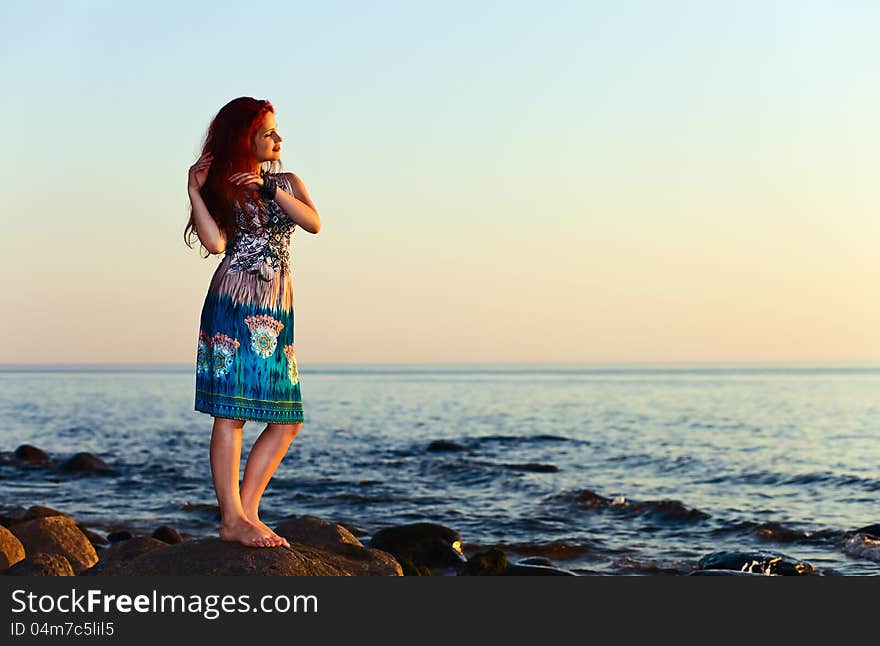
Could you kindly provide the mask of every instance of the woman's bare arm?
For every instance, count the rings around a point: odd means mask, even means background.
[[[209,212],[201,195],[198,189],[190,187],[188,191],[191,202],[196,232],[201,242],[210,253],[219,254],[225,252],[226,242],[225,236]]]
[[[320,231],[321,225],[320,216],[305,187],[304,183],[293,173],[285,173],[295,194],[290,194],[278,187],[274,198],[276,202],[291,218],[295,223],[310,233],[316,234]]]

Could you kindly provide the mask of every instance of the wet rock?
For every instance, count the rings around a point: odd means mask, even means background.
[[[435,440],[429,444],[426,450],[430,452],[440,452],[461,451],[465,450],[466,447],[460,444],[454,442],[442,440]]]
[[[153,537],[140,537],[115,543],[100,553],[98,563],[79,574],[83,576],[92,576],[101,575],[113,568],[118,567],[131,560],[154,550],[168,547],[168,543]]]
[[[723,551],[710,554],[700,559],[698,565],[698,570],[732,570],[769,575],[797,576],[810,574],[815,572],[815,568],[809,563],[798,561],[782,554],[759,551],[751,552],[727,552]]]
[[[26,508],[20,505],[11,505],[9,506],[4,506],[0,514],[0,522],[3,526],[8,527],[13,524],[22,520],[26,512]]]
[[[48,466],[51,461],[49,455],[45,452],[37,447],[27,444],[23,444],[16,449],[13,455],[16,462],[22,465],[35,466]]]
[[[176,576],[353,576],[365,573],[362,565],[343,555],[298,543],[292,543],[291,547],[258,548],[245,546],[237,542],[223,541],[218,538],[207,538],[188,541],[152,550],[129,560],[110,563],[100,575]],[[370,570],[368,574],[397,576],[401,575],[400,565],[394,562],[395,567],[382,570],[375,568]]]
[[[8,576],[75,576],[75,571],[66,557],[57,553],[45,553],[37,552],[26,558],[3,572],[2,574]]]
[[[597,493],[590,490],[581,490],[574,497],[575,502],[579,505],[586,508],[603,508],[611,505],[613,501],[611,498],[605,497]]]
[[[162,525],[152,532],[152,537],[168,544],[176,544],[184,541],[178,531],[167,525]]]
[[[402,572],[404,576],[431,576],[433,575],[430,569],[425,566],[416,566],[411,560],[405,559],[401,562]]]
[[[842,544],[842,548],[844,552],[852,556],[880,562],[880,524],[876,524],[863,527],[855,531],[847,532],[844,536]]]
[[[100,546],[107,545],[109,542],[105,537],[98,533],[88,528],[83,525],[78,523],[77,526],[94,546]]]
[[[385,528],[375,533],[370,540],[370,546],[392,554],[397,560],[408,559],[418,566],[439,567],[458,566],[465,562],[461,546],[461,535],[453,529],[431,522],[420,522]]]
[[[23,546],[19,539],[10,531],[6,527],[0,526],[0,570],[5,570],[25,558],[25,551]]]
[[[127,530],[118,530],[107,534],[107,540],[112,543],[129,540],[134,536]]]
[[[75,572],[81,571],[95,564],[98,560],[96,551],[85,535],[80,530],[73,519],[67,516],[48,516],[16,523],[9,528],[22,544],[27,555],[32,555],[38,552],[63,555],[69,562]]]
[[[870,536],[877,539],[880,539],[880,524],[872,524],[847,533],[846,536],[852,536],[858,534],[862,534]]]
[[[110,467],[100,458],[91,453],[85,452],[80,452],[75,454],[59,466],[60,471],[74,472],[95,473],[102,473],[110,470]]]
[[[721,569],[713,569],[709,570],[699,570],[689,573],[688,576],[762,576],[757,573],[745,572],[737,570]]]
[[[339,525],[343,527],[347,530],[354,536],[359,538],[360,537],[368,535],[369,533],[368,531],[362,528],[348,523],[344,523],[340,522]]]
[[[386,575],[392,572],[403,574],[401,564],[389,553],[378,548],[366,547],[346,529],[340,525],[312,516],[305,515],[290,517],[275,527],[274,531],[288,540],[292,548],[296,545],[305,545],[337,555],[348,560],[347,568],[352,575]]]
[[[55,516],[64,516],[69,517],[69,515],[50,507],[39,505],[33,505],[26,510],[21,520],[28,520],[36,518]]]
[[[666,521],[690,521],[706,519],[711,515],[694,508],[689,508],[677,500],[658,500],[654,501],[644,501],[632,503],[625,503],[620,508],[622,512],[653,517]]]
[[[489,550],[472,555],[458,572],[459,576],[495,576],[505,574],[509,567],[508,561],[503,551],[497,548],[490,548]]]

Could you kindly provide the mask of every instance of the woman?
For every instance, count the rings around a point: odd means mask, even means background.
[[[281,141],[271,102],[241,96],[225,105],[211,121],[201,156],[189,170],[188,189],[192,210],[183,238],[191,249],[194,233],[209,254],[226,253],[211,280],[201,313],[197,355],[195,410],[214,416],[209,458],[221,515],[220,538],[254,547],[272,547],[290,544],[259,520],[258,509],[261,495],[303,423],[303,407],[294,347],[294,303],[289,261],[290,238],[296,226],[316,235],[320,229],[320,217],[302,181],[294,173],[280,173]],[[249,453],[240,491],[239,470],[243,427],[246,419],[268,423]]]

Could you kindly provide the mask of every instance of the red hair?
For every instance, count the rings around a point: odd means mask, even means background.
[[[200,193],[210,214],[229,241],[235,234],[235,216],[233,205],[235,198],[241,195],[240,190],[227,181],[229,176],[236,172],[251,172],[255,159],[251,148],[253,139],[268,112],[274,113],[274,106],[267,100],[259,100],[249,97],[239,97],[229,102],[219,110],[209,125],[201,153],[212,153],[213,159]],[[190,216],[184,232],[184,241],[191,249],[194,236],[198,240],[194,217],[191,209]],[[282,168],[280,161],[263,162],[269,165],[268,172],[279,172]]]

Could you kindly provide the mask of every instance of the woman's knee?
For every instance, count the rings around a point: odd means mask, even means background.
[[[247,420],[215,417],[214,427],[216,430],[227,431],[241,431],[246,421]]]
[[[292,424],[275,424],[277,423],[270,424],[270,427],[281,433],[290,440],[293,440],[302,428],[304,422],[300,422]]]

